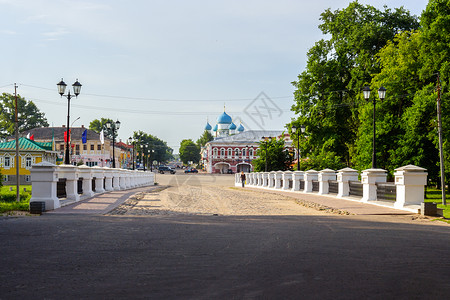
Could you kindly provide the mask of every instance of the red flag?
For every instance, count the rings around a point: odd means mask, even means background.
[[[67,131],[65,131],[64,134],[64,142],[67,143]],[[70,128],[69,131],[69,141],[70,143],[71,132]]]
[[[30,140],[33,140],[34,142],[34,134],[33,134],[30,136]]]

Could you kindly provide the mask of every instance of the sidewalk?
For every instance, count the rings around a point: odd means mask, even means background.
[[[416,213],[409,211],[401,210],[383,206],[379,206],[374,203],[376,201],[370,202],[372,204],[360,202],[358,198],[351,197],[339,198],[332,196],[320,195],[312,193],[293,192],[280,190],[260,189],[262,188],[245,187],[245,189],[250,189],[256,191],[261,191],[276,194],[282,194],[293,198],[310,202],[324,206],[345,211],[357,215],[415,215]],[[381,204],[389,205],[390,203],[378,201]]]
[[[94,197],[77,202],[72,203],[62,207],[55,210],[45,212],[45,214],[104,214],[112,210],[123,203],[131,197],[138,193],[142,192],[146,192],[156,188],[158,186],[147,186],[128,190],[107,192],[102,194],[96,195]]]

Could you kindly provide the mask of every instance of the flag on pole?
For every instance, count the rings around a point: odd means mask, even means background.
[[[30,140],[33,140],[34,142],[34,134],[33,134],[30,136]]]
[[[85,129],[82,134],[82,143],[85,144],[87,143],[87,129]]]
[[[104,133],[103,128],[100,133],[100,139],[102,146],[104,143]]]
[[[55,145],[54,140],[54,129],[52,126],[52,150],[53,152],[55,150],[54,143]]]
[[[67,142],[67,131],[65,131],[64,134],[64,142],[68,143]],[[69,128],[69,143],[71,139],[71,131]]]
[[[28,133],[26,137],[28,139],[30,139],[30,133]]]

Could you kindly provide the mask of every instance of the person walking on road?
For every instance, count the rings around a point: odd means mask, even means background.
[[[242,171],[240,176],[242,185],[243,188],[245,183],[246,177],[246,176],[243,171]]]

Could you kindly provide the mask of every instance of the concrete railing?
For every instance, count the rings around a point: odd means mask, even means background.
[[[57,193],[57,186],[59,181],[63,180],[65,183],[65,199],[70,201],[75,202],[89,198],[95,195],[111,191],[124,190],[143,186],[154,185],[154,173],[132,170],[82,166],[62,165],[58,166],[47,162],[42,162],[32,166],[30,170],[31,175],[32,195],[30,202],[45,202],[45,210],[52,210],[61,207],[61,203]],[[92,188],[95,184],[95,189]]]
[[[382,169],[371,169],[363,170],[361,174],[361,181],[358,181],[359,172],[348,167],[337,171],[326,169],[321,171],[309,170],[310,171],[263,172],[245,173],[246,177],[246,185],[250,187],[307,193],[315,193],[321,195],[334,195],[339,198],[351,197],[354,201],[355,197],[359,197],[359,201],[369,203],[380,205],[386,204],[385,198],[381,193],[380,185],[386,185],[387,171]],[[394,170],[395,183],[392,183],[394,194],[389,196],[396,201],[387,206],[389,206],[400,209],[404,209],[417,212],[424,201],[424,190],[427,180],[427,174],[426,169],[412,165],[408,165]],[[238,172],[235,177],[235,186],[241,186],[241,178]],[[337,186],[337,192],[330,194],[330,184]],[[355,189],[355,185],[360,185],[363,193],[358,193]],[[314,189],[314,185],[317,187],[318,182],[318,189]],[[363,196],[355,196],[361,194]]]

